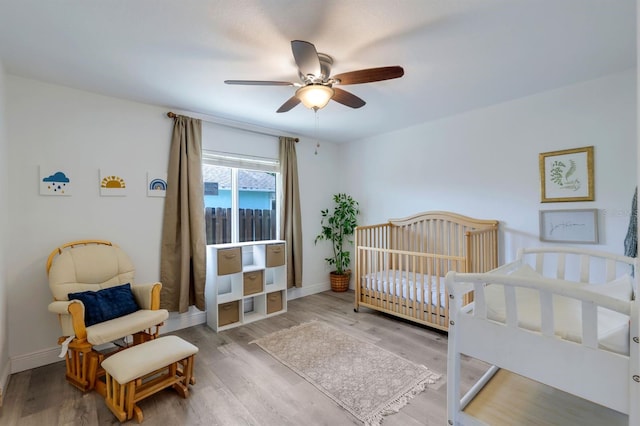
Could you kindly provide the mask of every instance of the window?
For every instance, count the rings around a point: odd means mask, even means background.
[[[280,177],[278,160],[204,151],[203,156],[204,201],[205,207],[206,237],[207,244],[233,243],[248,241],[257,241],[277,239],[279,228],[279,209]]]

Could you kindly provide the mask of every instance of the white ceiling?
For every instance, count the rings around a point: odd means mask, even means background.
[[[636,67],[636,0],[168,0],[0,0],[0,59],[8,73],[113,96],[270,128],[288,133],[341,142],[378,134]],[[276,114],[276,109],[295,92],[293,87],[224,85],[224,79],[299,81],[289,42],[295,39],[306,40],[334,58],[333,74],[373,67],[400,65],[406,70],[403,78],[368,84],[341,86],[368,102],[362,109],[352,109],[333,102],[320,111],[317,131],[313,112],[300,105],[288,113]]]

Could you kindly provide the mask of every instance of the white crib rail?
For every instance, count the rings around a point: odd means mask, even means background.
[[[540,247],[520,249],[517,256],[519,262],[531,264],[538,272],[546,277],[588,283],[602,283],[611,281],[623,274],[633,274],[633,267],[636,259],[594,250],[578,249],[571,247]]]

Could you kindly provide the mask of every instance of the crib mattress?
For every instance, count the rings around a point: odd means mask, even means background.
[[[598,339],[600,347],[616,353],[629,354],[629,316],[603,308],[598,308]],[[580,301],[572,298],[553,295],[555,334],[563,339],[580,343],[582,338],[582,310]],[[528,288],[516,288],[516,300],[518,315],[518,323],[520,327],[534,331],[540,331],[541,325],[541,313],[539,292]],[[490,283],[485,289],[485,293],[487,308],[487,315],[489,319],[504,323],[506,319],[506,310],[504,286]],[[532,270],[531,272],[519,273],[520,277],[538,273]]]
[[[447,299],[445,281],[443,277],[438,277],[397,270],[389,270],[387,271],[379,271],[375,273],[367,274],[364,278],[363,290],[378,291],[386,294],[390,296],[396,296],[423,303],[423,293],[428,293],[428,285],[430,279],[432,284],[431,297],[425,302],[436,306],[439,298],[440,307],[445,309]]]

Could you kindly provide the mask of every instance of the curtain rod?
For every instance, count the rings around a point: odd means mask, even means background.
[[[247,125],[241,126],[239,122],[237,125],[235,125],[228,121],[219,119],[213,120],[214,119],[198,118],[211,123],[233,128],[237,129],[251,132],[271,136],[281,136],[277,134],[276,135],[275,131],[271,132],[266,129],[262,130],[258,130],[252,129]],[[166,114],[170,118],[175,118],[179,115],[171,111]],[[299,138],[294,137],[295,143],[299,142]]]

